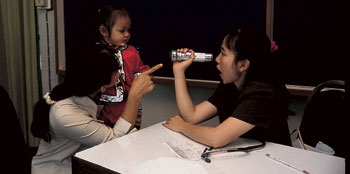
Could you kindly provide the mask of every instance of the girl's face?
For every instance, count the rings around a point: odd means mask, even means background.
[[[127,43],[130,39],[130,35],[131,21],[129,17],[127,16],[120,16],[115,19],[115,23],[113,27],[111,28],[111,32],[109,36],[105,37],[105,41],[116,46],[123,46],[127,44]]]
[[[236,57],[235,53],[227,48],[225,44],[226,38],[225,38],[221,46],[221,51],[220,53],[215,60],[216,60],[217,64],[218,62],[217,69],[221,72],[220,76],[224,84],[233,83],[237,82],[240,78],[241,74],[239,69],[240,63],[240,61],[236,62]]]

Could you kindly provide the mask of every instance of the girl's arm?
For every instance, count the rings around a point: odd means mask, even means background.
[[[137,73],[141,73],[150,69],[151,68],[147,65],[145,65],[140,56],[138,52],[135,47],[132,48],[134,49],[133,53],[134,51],[134,62],[135,60],[134,68],[134,72]],[[133,47],[132,46],[129,45],[129,47]]]

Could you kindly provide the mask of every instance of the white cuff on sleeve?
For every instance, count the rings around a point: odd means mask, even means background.
[[[115,125],[114,126],[113,131],[114,129],[114,134],[116,137],[120,137],[126,135],[129,129],[130,129],[131,123],[130,123],[124,119],[123,118],[119,118]],[[134,128],[129,132],[134,132],[137,130]]]

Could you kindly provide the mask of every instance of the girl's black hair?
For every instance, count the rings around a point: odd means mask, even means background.
[[[245,81],[252,81],[252,80],[265,82],[268,83],[276,83],[280,84],[281,80],[278,76],[278,69],[280,65],[277,60],[272,51],[271,47],[271,43],[269,39],[265,34],[264,30],[254,27],[250,26],[239,26],[230,29],[227,33],[225,37],[225,46],[230,50],[234,52],[236,57],[236,61],[248,59],[250,62],[250,64]]]
[[[79,65],[75,63],[75,67],[71,67],[72,70],[68,73],[66,75],[64,82],[53,89],[50,95],[51,100],[58,101],[65,99],[72,96],[87,96],[92,93],[98,91],[102,86],[110,83],[113,72],[117,71],[120,67],[118,61],[114,57],[114,49],[102,44],[98,44],[91,47],[87,48],[82,52],[78,52],[77,55],[81,61]],[[48,142],[51,140],[51,135],[49,129],[49,113],[51,105],[47,104],[45,99],[41,99],[34,105],[33,121],[31,126],[31,130],[32,134],[36,137],[41,138]]]
[[[110,34],[111,32],[111,30],[115,23],[115,20],[119,17],[127,17],[131,18],[130,14],[126,8],[120,4],[114,4],[116,3],[112,4],[109,4],[102,7],[97,10],[96,21],[96,25],[98,33],[98,35],[102,40],[102,37],[99,31],[99,27],[101,26],[105,26]]]

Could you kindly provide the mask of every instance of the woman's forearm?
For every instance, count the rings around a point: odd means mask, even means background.
[[[174,73],[175,84],[176,100],[177,106],[180,113],[183,118],[187,121],[192,123],[191,119],[192,118],[190,117],[194,115],[195,107],[189,95],[186,83],[185,73],[183,72],[177,72],[179,73]]]
[[[129,95],[126,102],[126,105],[122,114],[121,117],[125,120],[131,124],[130,128],[128,132],[133,128],[136,122],[137,117],[138,107],[141,101],[142,97],[143,96],[136,95],[138,94],[129,93]]]
[[[210,127],[194,125],[190,123],[184,122],[184,124],[183,124],[180,132],[186,136],[196,141],[211,147],[215,147],[214,148],[222,146],[226,144],[222,144],[222,139],[218,136],[217,135],[217,129],[214,127]]]
[[[129,131],[131,131],[134,126],[137,119],[138,108],[142,99],[143,96],[153,90],[155,85],[153,83],[151,74],[163,66],[162,64],[159,64],[144,72],[139,76],[135,78],[130,89],[129,93],[123,113],[123,114],[120,116],[131,124]]]
[[[254,125],[248,123],[237,119],[232,117],[230,117],[216,127],[210,127],[194,125],[190,123],[186,122],[179,122],[177,123],[177,127],[175,130],[196,141],[207,145],[215,148],[217,147],[221,147],[231,142],[254,127]]]

